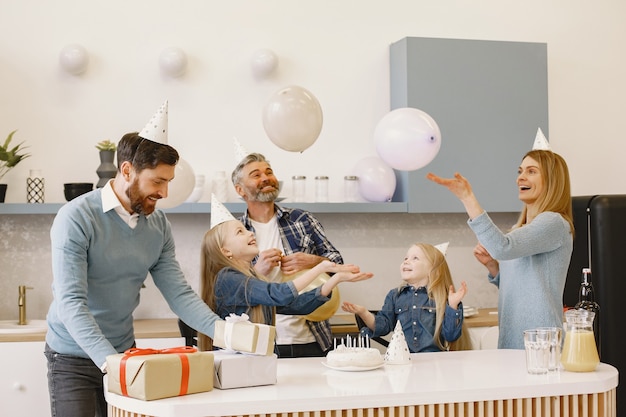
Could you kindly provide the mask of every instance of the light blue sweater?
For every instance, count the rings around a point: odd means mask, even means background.
[[[57,352],[91,359],[99,368],[106,362],[106,356],[124,351],[132,346],[134,341],[133,312],[139,303],[141,287],[149,272],[174,313],[189,325],[208,335],[213,336],[215,320],[220,319],[207,306],[188,284],[175,257],[175,247],[170,225],[163,212],[157,210],[148,217],[140,215],[136,228],[129,227],[113,209],[103,214],[101,193],[99,189],[72,200],[62,207],[55,218],[51,230],[51,240],[53,279],[52,289],[54,298],[47,316],[49,330],[46,337],[47,344]]]
[[[573,246],[573,240],[569,224],[559,213],[545,212],[540,214],[530,223],[504,234],[492,221],[486,212],[467,222],[480,242],[499,263],[500,271],[496,277],[489,276],[490,281],[499,287],[498,311],[499,315],[499,348],[524,349],[523,330],[539,327],[563,327],[563,293]]]

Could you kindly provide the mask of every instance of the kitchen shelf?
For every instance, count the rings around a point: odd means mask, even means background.
[[[279,205],[289,208],[298,208],[315,213],[407,213],[407,202],[352,202],[308,203],[282,202]],[[38,204],[16,203],[2,203],[0,206],[0,214],[56,214],[59,209],[65,203],[50,203]],[[202,214],[211,212],[210,202],[204,203],[184,203],[176,207],[163,210],[169,214]],[[224,205],[233,213],[243,213],[247,205],[242,202],[224,203]]]

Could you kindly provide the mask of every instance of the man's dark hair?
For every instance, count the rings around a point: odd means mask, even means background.
[[[136,172],[140,172],[145,169],[155,169],[159,164],[176,165],[179,159],[179,154],[174,148],[166,144],[162,144],[143,138],[136,132],[124,134],[118,144],[117,153],[118,173],[123,162],[127,161],[131,162]]]

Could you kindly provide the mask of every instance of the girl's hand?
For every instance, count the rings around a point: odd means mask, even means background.
[[[341,271],[335,273],[327,282],[322,285],[321,292],[322,295],[327,296],[331,293],[332,289],[336,287],[339,283],[344,282],[355,282],[369,279],[373,277],[373,273],[356,271],[358,272]]]
[[[348,272],[352,273],[356,273],[360,272],[360,268],[356,265],[352,264],[337,264],[333,262],[328,260],[323,260],[319,265],[321,272],[330,273]]]
[[[359,315],[364,313],[368,310],[363,306],[345,301],[345,302],[342,303],[341,307],[343,311],[354,314],[359,314]]]
[[[452,284],[449,289],[448,302],[449,306],[456,310],[459,304],[467,292],[467,286],[465,281],[462,281],[459,290],[455,291],[454,287]]]

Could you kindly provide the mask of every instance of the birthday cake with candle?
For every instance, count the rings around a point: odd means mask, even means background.
[[[336,347],[327,354],[326,359],[327,365],[333,368],[345,368],[352,367],[369,368],[378,366],[384,363],[383,357],[378,349],[370,348],[368,343],[363,343],[363,340],[359,343],[352,343],[356,341],[347,338],[347,345],[343,343]]]

